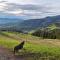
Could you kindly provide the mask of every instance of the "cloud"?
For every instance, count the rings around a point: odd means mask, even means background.
[[[54,1],[56,2],[57,0],[53,0],[49,2],[49,0],[45,0],[43,1],[43,0],[37,0],[37,1],[36,0],[25,0],[25,1],[24,0],[20,0],[18,1],[19,3],[22,2],[23,4],[16,4],[16,3],[6,2],[6,1],[0,1],[0,13],[1,13],[0,16],[3,12],[5,15],[11,15],[11,16],[14,15],[14,16],[23,16],[23,17],[27,17],[27,18],[42,18],[48,16],[60,15],[60,4],[59,3],[57,4],[57,3],[53,4],[54,3]],[[31,4],[28,3],[27,5],[27,2],[30,2]],[[35,2],[36,4],[34,4]],[[24,1],[24,3],[23,2]],[[8,0],[9,1],[9,0]],[[12,0],[11,1],[12,1]],[[15,0],[16,1],[16,0]],[[24,4],[25,3],[25,4]],[[40,4],[39,4],[40,3]]]
[[[10,2],[10,3],[15,2],[13,3],[24,4],[37,4],[33,1],[35,0],[4,0]]]
[[[20,10],[10,11],[5,11],[5,13],[12,14],[18,16],[22,15],[23,14],[23,10],[22,10],[18,9]]]

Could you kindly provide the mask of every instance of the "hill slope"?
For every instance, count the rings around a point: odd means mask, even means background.
[[[53,17],[48,17],[40,19],[32,19],[23,21],[21,24],[18,24],[18,28],[20,25],[20,29],[24,31],[29,31],[34,30],[39,28],[43,28],[41,27],[45,28],[52,24],[59,22],[60,22],[60,16],[51,16]],[[58,25],[59,27],[60,25],[60,24]]]
[[[32,35],[44,38],[57,39],[55,38],[59,39],[58,38],[60,39],[60,23],[56,23],[52,24],[49,26],[45,28],[40,29],[36,29],[38,30],[32,32]]]
[[[1,25],[0,26],[3,26],[1,27],[3,28],[0,27],[0,29],[1,29],[5,30],[3,29],[7,30],[11,30],[9,29],[14,30],[20,31],[20,30],[24,32],[24,31],[27,32],[38,29],[39,28],[45,28],[52,24],[59,22],[60,22],[60,15],[57,16],[53,16],[39,19],[34,19],[24,20],[22,21],[21,19],[22,22],[19,21],[21,20],[15,20],[19,22],[12,23],[11,21],[11,23],[7,23],[3,25]],[[59,26],[60,28],[60,23],[56,26]],[[14,20],[14,19],[13,18],[13,20]],[[10,21],[10,20],[9,19],[9,21]]]

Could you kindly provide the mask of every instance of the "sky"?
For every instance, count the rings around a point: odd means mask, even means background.
[[[51,16],[60,15],[60,0],[0,0],[0,16],[3,17],[14,16],[28,19],[32,19],[33,17],[33,19],[38,18],[43,18],[49,16]]]

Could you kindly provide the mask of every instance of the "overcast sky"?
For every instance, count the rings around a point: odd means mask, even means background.
[[[60,15],[60,0],[0,0],[0,17],[2,15],[3,16],[7,15],[5,16],[9,15],[12,16],[12,15],[21,17],[32,18],[41,18],[45,17],[50,16]],[[6,2],[5,3],[5,1],[6,1]]]
[[[17,3],[27,4],[31,4],[29,3],[34,4],[43,4],[48,3],[46,4],[53,3],[55,5],[56,2],[58,4],[60,1],[60,0],[2,0],[0,1],[5,1]]]

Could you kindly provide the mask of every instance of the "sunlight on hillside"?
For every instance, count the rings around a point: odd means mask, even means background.
[[[53,24],[48,27],[50,30],[53,30],[57,28],[55,24]]]

